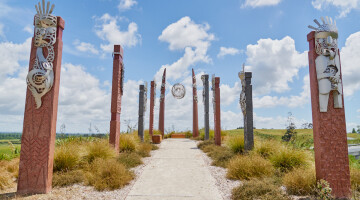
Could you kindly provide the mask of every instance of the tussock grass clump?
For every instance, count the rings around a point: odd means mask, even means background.
[[[101,158],[96,158],[89,166],[89,170],[86,175],[87,183],[95,187],[95,189],[100,191],[107,190],[112,190],[116,189],[121,188],[127,184],[133,179],[134,175],[129,171],[125,167],[125,166],[113,159],[105,160]]]
[[[142,143],[139,145],[138,146],[136,151],[140,156],[145,157],[150,157],[150,152],[152,149],[153,148],[151,144],[149,143]]]
[[[300,168],[298,168],[284,175],[283,179],[283,183],[286,188],[288,193],[294,195],[311,195],[315,194],[316,182],[316,180],[315,169],[311,168],[306,169]]]
[[[10,161],[5,161],[3,162],[7,164],[4,165],[4,169],[5,167],[7,172],[8,171],[14,178],[18,178],[19,168],[19,158],[15,158]]]
[[[119,143],[119,148],[120,152],[135,152],[137,147],[138,141],[136,139],[137,136],[134,136],[134,134],[120,134]]]
[[[214,141],[212,140],[205,140],[207,141],[199,142],[197,145],[197,147],[202,150],[207,146],[215,144],[214,143]]]
[[[350,172],[351,182],[352,189],[357,191],[360,192],[360,169],[356,168],[350,168]]]
[[[231,179],[250,180],[248,179],[267,177],[272,175],[274,171],[274,169],[270,161],[267,160],[258,155],[254,154],[250,154],[252,155],[241,155],[237,156],[230,160],[228,167],[227,177]]]
[[[85,156],[86,160],[90,163],[97,158],[108,159],[113,158],[116,156],[116,152],[115,151],[109,144],[107,140],[102,140],[98,141],[95,141],[89,144],[87,150],[87,155]]]
[[[141,159],[141,156],[136,153],[132,152],[128,153],[127,152],[123,153],[120,153],[117,159],[118,162],[122,164],[127,168],[132,168],[137,166],[143,163]]]
[[[290,198],[284,194],[283,195],[281,190],[279,186],[275,185],[272,180],[262,180],[252,179],[254,180],[247,181],[242,185],[233,189],[231,199],[234,200],[255,200],[253,199],[262,200],[289,200]]]
[[[259,142],[255,143],[255,152],[262,156],[262,157],[267,158],[269,157],[280,148],[284,147],[283,146],[281,143],[275,140],[266,140]]]
[[[85,178],[82,171],[80,170],[76,170],[72,171],[62,172],[57,172],[53,174],[52,184],[56,187],[60,187],[72,185],[74,184],[83,182],[85,179]]]
[[[212,165],[221,167],[226,168],[230,160],[230,159],[234,157],[234,153],[229,149],[225,147],[213,145],[209,145],[211,146],[207,146],[204,150],[209,150],[207,153],[208,156],[212,158],[213,162],[212,161]]]
[[[151,150],[158,150],[159,148],[157,145],[153,144],[151,144],[151,148],[152,146]]]
[[[307,152],[306,152],[302,150],[297,150],[290,148],[286,147],[282,147],[284,148],[281,148],[269,157],[270,161],[272,162],[274,167],[278,169],[282,172],[286,172],[291,170],[295,168],[302,167],[306,166],[308,164],[308,160],[309,156],[308,156]]]
[[[0,173],[0,190],[1,190],[5,189],[11,185],[13,181],[12,180],[11,174],[8,172],[4,170],[0,169],[1,170]]]
[[[226,143],[227,146],[235,153],[243,153],[244,151],[244,136],[242,135],[238,135],[236,136],[232,136],[227,138]]]
[[[55,148],[54,162],[54,166],[53,169],[55,172],[60,171],[67,171],[72,170],[78,167],[81,158],[79,152],[79,148],[77,145],[73,144],[70,144],[66,145],[62,145]]]

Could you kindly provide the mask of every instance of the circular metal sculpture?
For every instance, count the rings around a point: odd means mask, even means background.
[[[186,90],[185,92],[185,88],[182,84],[178,83],[174,85],[173,84],[172,90],[172,94],[175,98],[180,99],[181,99],[185,96]]]

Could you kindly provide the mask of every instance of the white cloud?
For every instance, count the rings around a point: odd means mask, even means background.
[[[198,62],[203,62],[208,63],[212,61],[207,54],[207,51],[211,44],[211,41],[215,39],[214,35],[208,32],[210,27],[207,23],[201,24],[197,24],[193,21],[187,16],[182,18],[176,22],[171,24],[164,29],[158,39],[169,43],[169,50],[184,50],[185,52],[183,56],[172,64],[163,65],[160,69],[155,76],[157,80],[161,80],[162,73],[164,68],[167,68],[167,78],[171,80],[175,80],[185,76],[189,75],[189,72],[187,71],[188,67],[193,65]]]
[[[73,44],[74,44],[76,49],[81,52],[84,52],[89,53],[89,52],[93,54],[99,54],[99,51],[95,48],[93,44],[84,42],[80,42],[79,40],[75,40]]]
[[[32,26],[28,25],[24,27],[23,30],[24,31],[30,34],[33,34],[34,31]]]
[[[253,72],[253,85],[257,85],[254,88],[254,95],[261,95],[268,94],[274,91],[278,93],[284,92],[290,90],[288,83],[293,81],[293,78],[297,76],[300,68],[308,65],[307,52],[299,53],[295,48],[295,41],[291,37],[287,36],[280,40],[264,39],[259,39],[256,45],[248,45],[246,53],[248,57],[247,58],[248,69]]]
[[[226,55],[235,55],[240,53],[240,50],[235,48],[229,47],[228,48],[224,47],[220,47],[220,50],[217,56],[218,58],[222,58]]]
[[[241,84],[239,82],[235,82],[234,86],[232,88],[228,85],[226,84],[221,84],[220,87],[220,98],[221,105],[228,105],[232,104],[235,100],[239,100],[240,95],[242,88]]]
[[[119,18],[117,17],[113,17],[107,13],[102,16],[103,17],[97,18],[95,20],[101,24],[96,25],[96,30],[95,31],[97,36],[101,39],[107,42],[107,44],[101,44],[101,47],[104,51],[111,52],[113,51],[113,45],[115,44],[119,44],[123,46],[124,47],[131,47],[136,45],[140,43],[141,41],[141,36],[138,32],[138,28],[137,24],[133,22],[129,23],[128,28],[125,32],[120,30],[120,26],[118,24]]]
[[[120,0],[120,2],[118,6],[118,9],[121,11],[130,9],[130,8],[138,3],[137,1],[133,0]]]
[[[244,4],[243,3],[242,7],[253,7],[251,8],[266,6],[273,6],[278,4],[283,0],[246,0]]]
[[[346,40],[345,45],[341,50],[341,69],[343,78],[344,88],[344,95],[347,96],[353,95],[356,91],[360,90],[360,78],[359,80],[360,74],[359,66],[360,60],[360,32],[356,32],[356,33],[350,35]]]
[[[312,3],[313,7],[319,10],[321,10],[331,5],[339,8],[339,17],[345,17],[351,10],[355,9],[359,9],[360,5],[360,0],[313,0]]]
[[[293,95],[289,97],[267,96],[259,97],[253,97],[253,100],[254,108],[264,108],[262,107],[268,108],[278,106],[286,106],[291,108],[298,107],[302,106],[308,103],[310,103],[310,86],[309,75],[306,75],[303,80],[304,84],[303,87],[303,91],[302,91],[299,96]]]

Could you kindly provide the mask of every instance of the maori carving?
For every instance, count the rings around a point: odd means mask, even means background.
[[[161,132],[163,139],[164,137],[164,133],[165,127],[164,129],[165,113],[165,92],[166,74],[166,68],[165,68],[163,73],[162,80],[161,91],[160,100],[159,117],[159,131]]]
[[[243,64],[243,68],[241,72],[240,71],[238,75],[241,81],[242,86],[242,90],[240,95],[240,99],[239,101],[242,111],[244,117],[246,114],[246,100],[245,89],[246,85],[245,76],[245,64]]]
[[[153,80],[150,85],[151,85],[150,96],[150,110],[149,114],[150,112],[149,123],[149,133],[152,137],[153,133],[153,128],[154,114],[154,110],[156,95],[156,82],[157,81]]]
[[[186,92],[185,88],[182,84],[178,83],[177,82],[174,86],[173,84],[172,91],[172,95],[177,99],[181,99],[185,96]]]
[[[146,81],[144,84],[144,112],[146,112],[147,106],[147,99],[148,85]]]
[[[54,45],[56,41],[57,17],[51,14],[54,8],[54,3],[49,11],[50,2],[47,2],[46,11],[45,8],[45,0],[43,0],[41,8],[40,2],[36,5],[35,5],[37,13],[35,16],[35,34],[34,38],[35,42],[34,44],[37,48],[36,53],[36,59],[32,70],[28,72],[27,79],[27,83],[28,87],[32,94],[35,99],[37,109],[41,107],[42,103],[41,99],[44,95],[50,91],[53,85],[54,77],[53,67],[54,55]],[[45,47],[47,51],[47,56],[45,57],[43,51]]]
[[[310,28],[315,30],[315,49],[318,56],[315,61],[316,65],[316,69],[317,77],[319,88],[319,92],[320,112],[327,112],[327,110],[329,99],[329,94],[332,90],[334,101],[334,108],[343,108],[342,97],[342,81],[340,77],[340,62],[338,46],[337,42],[338,36],[338,31],[336,25],[336,21],[326,16],[326,21],[322,16],[321,19],[323,24],[320,24],[315,18],[314,22],[318,25],[318,29],[312,26],[307,26]]]
[[[196,78],[195,73],[193,68],[192,70],[192,77],[193,95],[193,137],[195,137],[199,136],[198,121],[198,108],[197,93]]]
[[[205,138],[203,139],[208,140],[209,138],[209,80],[208,82],[209,75],[207,74],[205,74],[201,76],[201,79],[203,83],[203,94],[204,112],[204,120],[205,134]]]
[[[215,97],[215,74],[212,74],[212,88],[211,88],[213,96],[212,99],[213,107],[214,117],[216,113],[215,102],[216,104],[215,100],[216,102]]]

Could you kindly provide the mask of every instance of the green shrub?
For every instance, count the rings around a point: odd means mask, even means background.
[[[273,181],[267,179],[263,180],[252,179],[254,180],[247,181],[243,183],[244,184],[240,186],[233,189],[231,199],[234,200],[255,200],[253,199],[260,200],[290,200],[290,198],[284,194],[282,194],[280,187],[274,184]]]
[[[269,157],[275,168],[280,169],[280,171],[285,172],[289,171],[295,168],[302,167],[306,166],[308,164],[307,160],[308,160],[308,153],[302,150],[297,150],[290,148],[284,147],[282,148],[281,148]]]
[[[108,140],[102,140],[98,141],[95,141],[89,144],[87,150],[87,154],[85,157],[86,159],[89,163],[93,161],[94,159],[99,158],[105,159],[114,158],[116,155],[116,153],[114,149],[109,145]]]
[[[286,188],[288,193],[294,195],[311,195],[315,194],[316,180],[315,169],[311,168],[306,169],[300,168],[298,168],[284,175],[283,179],[283,183]]]
[[[267,139],[269,140],[266,140],[255,143],[255,146],[254,151],[260,155],[265,158],[267,158],[270,156],[279,149],[283,147],[283,145],[279,142],[275,140]]]
[[[226,168],[228,163],[229,163],[229,160],[234,157],[234,153],[232,151],[225,147],[213,145],[209,146],[206,148],[210,147],[211,149],[212,150],[208,151],[207,155],[212,158],[212,165],[221,167]]]
[[[140,156],[145,157],[150,157],[150,152],[152,149],[153,148],[151,144],[149,143],[142,143],[139,145],[138,146],[136,151]]]
[[[87,175],[86,173],[87,184],[94,186],[96,190],[102,191],[105,190],[113,190],[121,188],[129,183],[133,179],[134,175],[129,171],[125,167],[125,166],[113,159],[105,160],[101,158],[96,158],[89,166]]]
[[[249,154],[251,155],[239,155],[230,160],[229,164],[228,165],[227,177],[231,179],[250,180],[248,179],[254,178],[258,178],[267,177],[272,175],[274,171],[274,169],[271,163],[267,160],[258,155],[254,154]]]
[[[136,133],[132,134],[120,134],[119,143],[119,148],[120,152],[135,152],[137,147],[138,141],[136,140],[137,136],[133,135]]]
[[[329,183],[325,180],[322,179],[318,181],[316,187],[317,196],[322,200],[330,200],[334,199],[334,198],[331,193],[332,193],[332,188],[331,188]]]
[[[124,153],[120,153],[117,159],[118,162],[122,164],[127,168],[132,168],[142,164],[141,156],[136,153],[130,152],[131,153],[126,152]]]
[[[226,144],[232,151],[232,152],[237,153],[243,153],[244,151],[244,136],[242,135],[239,135],[235,136],[227,137]]]
[[[53,174],[52,185],[56,187],[60,187],[72,185],[74,184],[83,182],[85,179],[85,178],[82,171],[80,170],[73,170],[75,171],[61,172],[57,172]]]
[[[61,145],[57,147],[56,147],[55,151],[54,160],[54,164],[53,168],[54,172],[61,171],[67,171],[72,170],[78,167],[81,158],[79,153],[79,149],[77,145],[73,144],[70,144],[66,145]]]

